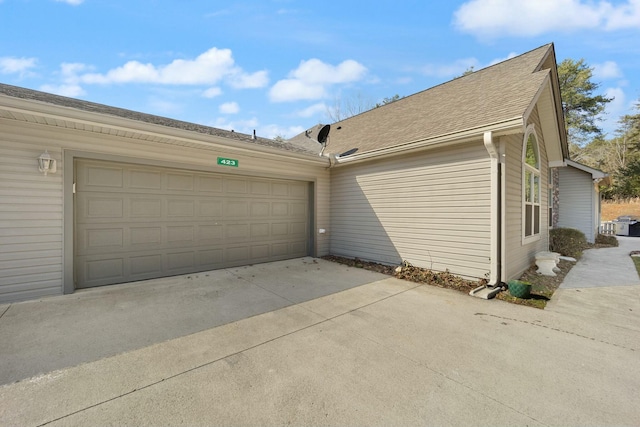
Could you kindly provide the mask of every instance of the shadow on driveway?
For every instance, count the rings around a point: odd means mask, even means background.
[[[309,257],[292,260],[192,274],[78,291],[74,294],[0,306],[0,384],[5,384],[66,367],[74,366],[198,332],[383,279],[389,276]]]

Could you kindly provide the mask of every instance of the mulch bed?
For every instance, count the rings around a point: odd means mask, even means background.
[[[467,294],[472,290],[488,282],[484,279],[477,281],[467,280],[448,272],[435,272],[428,269],[416,267],[406,263],[401,266],[392,266],[361,260],[357,258],[351,258],[330,255],[321,257],[323,259],[356,268],[360,268],[419,283],[455,290]],[[524,272],[520,280],[532,283],[532,292],[530,297],[526,299],[517,298],[510,295],[506,289],[498,294],[496,298],[507,302],[539,308],[543,308],[564,279],[566,275],[575,263],[561,260],[558,265],[560,270],[555,277],[544,276],[536,273],[537,267],[534,265]]]
[[[361,268],[393,276],[397,278],[419,283],[460,291],[468,294],[472,290],[486,283],[484,279],[481,281],[473,281],[464,279],[448,272],[435,272],[428,269],[413,266],[405,262],[402,266],[392,266],[361,260],[330,255],[322,257],[322,259],[335,262],[357,268]]]

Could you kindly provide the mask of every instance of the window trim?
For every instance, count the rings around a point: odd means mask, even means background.
[[[521,159],[522,171],[521,179],[522,183],[521,195],[522,199],[522,226],[521,230],[522,236],[522,244],[527,244],[541,240],[542,234],[542,220],[543,216],[542,207],[542,196],[541,192],[542,182],[540,146],[535,127],[532,123],[526,129],[522,145],[522,155]],[[526,158],[528,141],[531,136],[533,136],[534,149],[536,154],[537,169],[527,163]],[[535,177],[538,177],[537,196],[537,203],[535,202],[536,198],[534,193],[532,193],[532,202],[527,202],[526,192],[527,188],[527,176],[533,177],[531,185],[535,190]],[[527,236],[527,205],[531,206],[531,234]],[[537,228],[538,232],[536,233],[535,215],[536,205],[538,208],[538,221]]]

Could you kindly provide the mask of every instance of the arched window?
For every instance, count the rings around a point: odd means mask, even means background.
[[[541,185],[539,146],[533,126],[529,126],[525,135],[523,150],[523,202],[524,206],[523,211],[523,233],[525,239],[531,237],[540,235],[540,223],[541,209],[540,205],[541,197]]]

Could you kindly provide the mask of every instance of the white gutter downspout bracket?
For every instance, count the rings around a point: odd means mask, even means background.
[[[490,158],[490,175],[491,179],[490,208],[490,263],[489,280],[488,284],[479,287],[471,291],[469,295],[485,299],[490,299],[494,297],[502,290],[500,279],[500,268],[501,248],[500,244],[501,236],[501,211],[500,188],[501,184],[500,171],[500,165],[501,159],[500,153],[493,139],[493,134],[490,130],[483,133],[484,139],[484,144]]]

